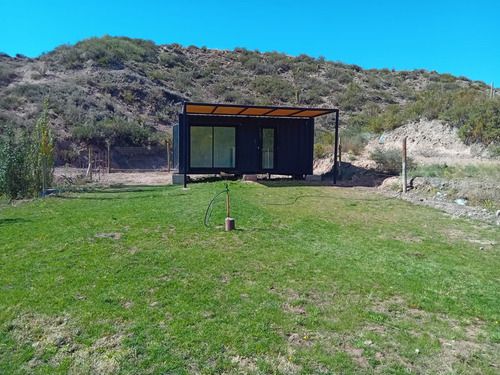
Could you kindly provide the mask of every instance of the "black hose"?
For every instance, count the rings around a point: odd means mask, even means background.
[[[341,197],[329,195],[302,195],[296,197],[292,202],[282,203],[271,202],[251,200],[233,197],[232,200],[237,200],[245,202],[265,205],[286,206],[294,205],[299,199],[304,198],[326,198],[347,200],[362,201],[375,201],[373,202],[389,200],[394,198],[386,197],[379,199],[359,198]],[[213,197],[208,206],[205,214],[204,223],[205,226],[208,227],[208,223],[212,215],[213,209],[213,205],[217,197],[221,194],[228,191],[226,190],[222,190]]]
[[[252,203],[267,205],[287,206],[295,204],[299,199],[304,198],[323,198],[340,199],[344,200],[365,201],[375,201],[373,202],[389,200],[394,198],[387,197],[379,199],[356,198],[344,197],[340,197],[329,195],[302,195],[297,197],[291,202],[283,203],[279,203],[262,201],[248,200],[240,198],[231,198],[234,200],[238,200],[247,202]]]
[[[217,197],[221,194],[227,192],[227,190],[222,190],[213,197],[208,206],[205,214],[204,223],[205,226],[208,227],[208,221],[209,221],[213,211],[213,204]]]

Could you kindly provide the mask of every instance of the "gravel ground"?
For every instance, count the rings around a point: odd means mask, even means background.
[[[485,208],[465,205],[461,205],[455,202],[455,198],[442,193],[440,194],[430,194],[428,190],[422,187],[428,185],[422,182],[417,183],[417,189],[411,189],[406,194],[400,191],[394,192],[394,185],[400,185],[400,177],[390,177],[383,182],[376,190],[383,193],[385,195],[399,198],[413,203],[414,204],[432,207],[442,211],[453,218],[458,218],[463,217],[475,219],[494,224],[500,226],[500,210],[496,212],[489,211]],[[433,183],[437,183],[437,179],[430,179]]]
[[[172,173],[165,171],[150,171],[146,172],[124,172],[102,173],[94,173],[93,176],[92,183],[96,183],[105,186],[120,184],[127,185],[168,185],[172,183]],[[85,184],[86,169],[69,168],[56,168],[54,173],[57,183]]]

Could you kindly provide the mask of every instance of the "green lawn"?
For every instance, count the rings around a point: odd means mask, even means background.
[[[370,193],[362,189],[303,186],[277,182],[264,185],[236,182],[231,184],[231,215],[235,218],[237,230],[224,233],[225,195],[218,197],[208,228],[203,225],[205,210],[212,197],[224,188],[221,182],[192,184],[187,192],[178,187],[128,187],[83,191],[0,207],[0,374],[89,373],[203,373],[247,373],[284,374],[288,373],[375,374],[437,373],[497,374],[500,370],[500,231],[493,225],[449,218],[439,211]],[[251,201],[290,203],[298,196],[304,196],[291,205],[265,205]]]

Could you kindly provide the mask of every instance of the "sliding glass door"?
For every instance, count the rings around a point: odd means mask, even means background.
[[[213,148],[214,152],[213,153],[213,167],[235,168],[235,127],[213,127],[214,137]]]
[[[235,139],[235,127],[220,127],[190,126],[190,167],[195,168],[235,168],[235,158],[236,154]]]

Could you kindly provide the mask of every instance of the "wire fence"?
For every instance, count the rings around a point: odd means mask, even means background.
[[[69,163],[59,160],[60,165],[68,164],[70,166],[82,169],[91,169],[95,171],[106,171],[110,172],[117,171],[129,171],[136,170],[140,171],[153,170],[161,170],[170,171],[174,169],[172,166],[173,160],[173,151],[171,148],[167,151],[167,147],[112,147],[109,149],[90,148],[79,151],[74,159]]]

